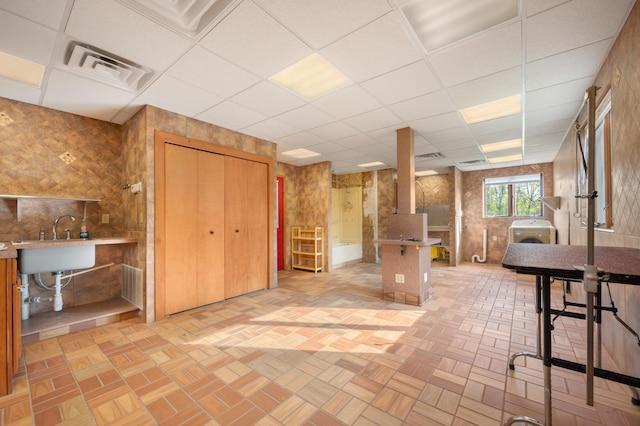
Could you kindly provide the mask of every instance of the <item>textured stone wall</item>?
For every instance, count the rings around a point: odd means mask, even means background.
[[[640,174],[638,166],[640,162],[640,121],[638,117],[640,101],[640,54],[638,48],[640,33],[640,3],[636,3],[627,21],[593,83],[601,88],[596,95],[600,100],[605,94],[608,87],[611,91],[612,117],[612,185],[613,193],[612,208],[614,228],[612,232],[595,231],[595,244],[601,246],[616,246],[640,248]],[[556,222],[561,222],[566,243],[585,245],[587,240],[586,228],[581,225],[587,218],[573,216],[576,210],[573,196],[575,192],[576,148],[573,133],[564,142],[560,152],[554,162],[555,186],[555,195],[562,197],[561,210],[556,213]],[[640,377],[640,357],[635,339],[610,314],[604,313],[603,317],[602,334],[603,344],[621,372]],[[640,330],[640,287],[611,284],[612,296],[619,311],[618,315],[636,331]],[[581,300],[584,292],[574,292],[573,298]]]

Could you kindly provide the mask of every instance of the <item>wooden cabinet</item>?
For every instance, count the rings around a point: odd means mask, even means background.
[[[273,173],[273,160],[264,157],[156,131],[155,157],[156,161],[155,191],[156,217],[155,318],[159,319],[171,314],[262,289],[272,287],[273,279],[273,200],[274,184],[269,180]]]
[[[18,369],[18,361],[21,355],[21,326],[20,303],[20,284],[17,275],[17,263],[15,259],[0,259],[0,284],[2,287],[0,294],[0,338],[3,343],[3,347],[0,353],[0,363],[1,367],[0,376],[0,396],[6,395],[11,393],[13,376]]]
[[[165,314],[171,314],[218,301],[224,300],[224,243],[224,203],[225,199],[224,178],[224,157],[220,155],[174,145],[167,144],[165,160],[165,223],[165,282],[172,284],[165,287]]]
[[[316,272],[322,271],[323,263],[323,227],[316,227],[313,229],[303,229],[300,227],[292,227],[292,268],[299,269],[310,270]]]
[[[226,156],[225,163],[225,298],[233,297],[266,288],[268,280],[268,253],[266,249],[268,241],[267,210],[268,206],[267,189],[267,168],[265,164],[234,157]]]

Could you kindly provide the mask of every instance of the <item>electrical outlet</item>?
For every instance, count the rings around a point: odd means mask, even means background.
[[[138,221],[140,225],[143,225],[145,219],[144,212],[139,212],[138,215]]]
[[[426,283],[428,280],[428,274],[426,271],[424,274],[424,282]]]
[[[404,283],[405,281],[405,279],[404,274],[395,274],[395,282],[398,283]]]
[[[493,235],[495,236],[492,237],[493,241],[497,241],[497,236]]]
[[[102,223],[104,224],[108,224],[110,219],[109,216],[109,214],[102,214]]]

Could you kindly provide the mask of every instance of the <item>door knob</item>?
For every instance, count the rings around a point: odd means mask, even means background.
[[[238,233],[239,233],[239,229],[236,229],[235,232]]]
[[[211,230],[208,232],[212,235],[214,235],[214,232],[215,231]]]

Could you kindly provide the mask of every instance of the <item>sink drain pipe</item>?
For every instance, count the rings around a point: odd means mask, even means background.
[[[483,252],[481,260],[480,258],[477,254],[472,256],[471,261],[472,259],[472,263],[476,263],[474,262],[477,261],[480,263],[484,263],[486,262],[487,242],[487,229],[484,229],[483,234]]]
[[[43,297],[39,296],[29,297],[28,274],[21,274],[22,285],[21,290],[22,305],[21,316],[23,320],[29,319],[29,304],[34,303],[49,302],[53,301],[53,310],[57,312],[62,310],[63,304],[62,295],[61,291],[62,287],[61,280],[64,278],[68,278],[112,266],[114,262],[97,267],[88,269],[78,272],[63,275],[63,271],[52,272],[55,278],[54,291],[54,297]]]

